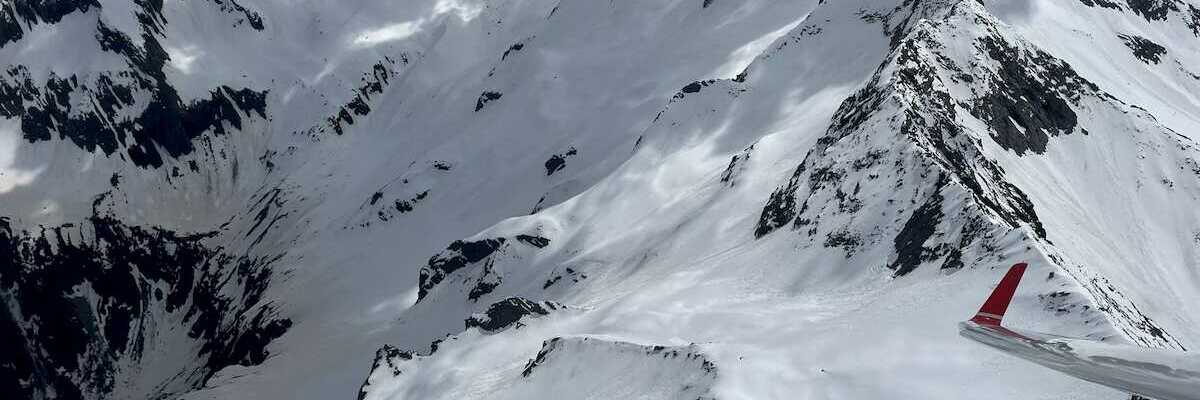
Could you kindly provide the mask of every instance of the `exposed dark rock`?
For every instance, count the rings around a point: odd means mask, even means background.
[[[706,80],[702,81],[695,81],[683,87],[680,91],[674,95],[674,99],[682,99],[687,94],[698,93],[703,88],[714,84],[717,80]]]
[[[412,203],[406,200],[402,201],[398,199],[393,205],[396,211],[401,213],[405,213],[409,212],[413,210]]]
[[[443,343],[445,339],[446,338],[440,338],[442,339],[437,339],[432,341],[430,344],[430,353],[428,354],[432,354],[436,353],[439,349],[442,342]],[[449,335],[446,336],[449,337]]]
[[[1188,4],[1190,19],[1187,23],[1187,26],[1192,29],[1195,36],[1200,37],[1200,9],[1193,5]]]
[[[754,232],[755,238],[760,238],[780,227],[784,226],[791,222],[796,216],[795,199],[795,186],[790,184],[776,189],[770,196],[762,211]]]
[[[842,102],[834,115],[832,124],[824,136],[818,139],[813,149],[809,151],[804,160],[795,170],[788,182],[774,191],[770,196],[762,211],[754,233],[756,238],[760,238],[773,231],[794,221],[797,226],[808,224],[797,218],[798,214],[803,213],[807,206],[807,202],[803,203],[801,209],[797,210],[797,192],[803,188],[808,188],[810,193],[840,182],[844,172],[827,167],[815,168],[810,171],[809,165],[817,163],[820,156],[824,154],[825,150],[856,130],[876,111],[886,94],[873,85],[869,85]]]
[[[147,326],[155,326],[159,313],[183,313],[188,335],[199,343],[200,370],[189,372],[183,386],[159,390],[199,388],[216,371],[228,365],[256,365],[266,358],[265,346],[290,328],[290,320],[277,318],[273,307],[259,303],[271,275],[270,263],[279,258],[261,259],[231,256],[206,246],[204,241],[216,233],[183,235],[163,229],[128,226],[110,217],[96,216],[81,224],[65,224],[60,227],[42,228],[40,232],[14,231],[5,219],[0,219],[0,299],[21,311],[0,321],[0,336],[18,338],[9,343],[20,343],[20,351],[0,353],[0,366],[15,369],[14,373],[0,375],[0,387],[18,388],[5,393],[20,394],[20,398],[36,398],[52,392],[65,399],[103,396],[114,389],[116,371],[120,363],[140,360],[147,350]],[[230,284],[224,281],[224,276],[236,277],[238,283]]]
[[[858,235],[843,230],[829,233],[823,245],[826,247],[835,247],[843,249],[847,254],[847,258],[851,257],[855,254],[857,250],[862,244],[862,238]]]
[[[467,329],[476,327],[486,332],[495,332],[517,324],[524,316],[541,316],[546,315],[559,307],[552,302],[539,303],[518,297],[511,297],[492,304],[488,307],[487,312],[473,315],[464,322]]]
[[[403,214],[414,211],[415,207],[424,201],[429,196],[429,189],[416,194],[412,197],[407,199],[397,199],[393,201],[389,207],[386,206],[376,212],[376,215],[380,221],[388,221],[398,216],[397,214]],[[377,200],[373,195],[371,203],[373,206]],[[382,193],[377,192],[378,197],[382,199]]]
[[[929,261],[932,251],[926,248],[925,243],[937,233],[937,227],[943,218],[942,207],[943,198],[939,189],[945,185],[945,181],[943,177],[934,188],[924,204],[913,213],[894,240],[894,246],[896,253],[896,259],[888,266],[895,271],[895,276],[903,276],[913,271],[925,261]]]
[[[558,347],[558,344],[562,341],[562,337],[556,337],[548,340],[544,341],[542,347],[534,358],[528,362],[522,372],[522,377],[529,377],[537,367],[545,363],[547,356]]]
[[[484,296],[493,292],[503,282],[503,278],[497,273],[493,267],[494,259],[487,259],[482,266],[482,270],[478,273],[478,277],[468,293],[468,299],[471,301],[477,301]],[[515,236],[518,242],[537,248],[542,248],[551,243],[549,239],[537,236],[525,235],[524,234]]]
[[[544,282],[543,289],[545,290],[561,281],[565,278],[569,278],[572,283],[576,283],[588,279],[588,275],[580,271],[570,267],[565,267],[562,273],[556,272],[546,281]]]
[[[544,341],[537,355],[527,362],[521,377],[529,378],[538,371],[560,368],[574,368],[581,356],[585,360],[595,357],[611,358],[615,361],[629,363],[629,368],[647,368],[651,371],[661,368],[669,368],[673,370],[694,368],[702,373],[686,381],[678,382],[682,391],[689,392],[685,398],[711,399],[708,387],[717,379],[718,367],[693,345],[685,346],[654,346],[584,337],[563,338],[557,337]],[[665,361],[678,364],[657,366],[652,364]],[[562,362],[573,363],[570,365],[556,365]],[[610,380],[617,377],[604,377]]]
[[[258,209],[258,213],[254,213],[254,224],[245,232],[244,237],[248,238],[252,235],[257,234],[251,242],[252,246],[261,242],[277,223],[291,214],[281,209],[288,202],[288,198],[284,194],[283,190],[276,188],[271,190],[264,192],[258,197],[251,209],[251,210]],[[263,222],[267,220],[267,216],[272,218],[263,226]]]
[[[262,17],[256,12],[246,8],[240,4],[235,0],[209,0],[219,6],[220,10],[232,14],[240,14],[234,25],[239,26],[247,22],[254,30],[262,31],[264,28]]]
[[[749,71],[749,66],[747,66],[747,68],[742,70],[733,80],[735,82],[742,83],[746,82],[747,77],[748,79]]]
[[[1042,305],[1044,310],[1052,312],[1056,315],[1062,315],[1069,314],[1079,307],[1079,305],[1071,301],[1071,293],[1063,291],[1050,292],[1052,293],[1039,294],[1037,298]]]
[[[974,197],[984,208],[1000,217],[1011,227],[1017,227],[1024,223],[1029,224],[1040,238],[1045,238],[1045,231],[1033,208],[1032,204],[1024,193],[1005,179],[1003,172],[994,162],[983,156],[978,144],[964,137],[963,128],[956,123],[957,117],[955,102],[944,92],[937,90],[937,94],[924,97],[924,107],[933,112],[931,119],[923,118],[913,110],[909,111],[901,127],[901,134],[911,138],[926,138],[929,153],[938,156],[932,159],[946,171],[957,178],[957,182],[968,188]],[[932,83],[938,76],[914,55],[906,65],[918,65],[919,72],[901,74],[902,80],[919,91],[933,91]],[[915,81],[927,82],[921,84]]]
[[[512,45],[504,51],[501,57],[500,62],[505,61],[509,56],[521,51],[525,46],[525,44],[521,42],[517,42]],[[496,69],[499,65],[494,65],[489,71],[487,75],[488,77],[492,77],[496,73]]]
[[[1077,124],[1077,116],[1070,106],[1070,99],[1077,99],[1084,90],[1095,92],[1099,90],[1091,83],[1078,76],[1069,65],[1042,52],[1030,53],[1012,46],[997,37],[986,37],[977,42],[981,49],[1000,65],[988,92],[975,101],[972,112],[988,123],[997,144],[1020,155],[1028,151],[1040,154],[1044,152],[1050,136],[1071,133]]]
[[[721,182],[726,184],[730,187],[736,186],[737,181],[737,177],[740,172],[745,169],[746,163],[750,160],[751,154],[754,148],[753,144],[746,148],[740,153],[733,156],[732,157],[729,164],[721,175]]]
[[[413,354],[409,352],[400,350],[393,346],[385,344],[377,350],[370,370],[367,375],[369,377],[361,384],[357,398],[359,400],[364,400],[369,393],[370,379],[379,369],[384,368],[394,377],[401,375],[403,371],[400,368],[398,362],[404,360],[409,360],[413,359]]]
[[[442,281],[448,275],[470,264],[478,262],[489,256],[503,245],[507,239],[500,238],[475,241],[454,241],[446,250],[430,259],[427,265],[420,270],[418,301],[424,298],[428,291]]]
[[[243,113],[254,112],[265,119],[265,92],[255,92],[248,89],[235,90],[228,87],[222,87],[211,92],[209,98],[198,100],[186,105],[182,104],[173,89],[165,86],[158,87],[146,109],[134,120],[113,120],[116,112],[134,104],[129,87],[116,85],[105,75],[97,80],[98,88],[93,89],[80,85],[75,78],[64,79],[51,75],[43,89],[39,89],[29,78],[23,67],[14,67],[8,71],[8,77],[20,80],[15,86],[0,78],[0,115],[8,117],[20,117],[24,138],[31,142],[60,138],[67,139],[86,151],[100,150],[109,156],[123,148],[135,165],[143,167],[159,167],[164,163],[160,148],[171,157],[178,157],[195,151],[191,140],[210,130],[217,134],[226,134],[225,124],[241,130]],[[72,92],[93,93],[100,109],[74,112],[69,100]],[[22,110],[26,103],[20,99],[38,100]]]
[[[0,392],[21,399],[32,399],[46,396],[46,390],[54,388],[62,398],[73,399],[82,397],[78,388],[68,382],[62,382],[63,378],[49,375],[44,369],[46,360],[39,359],[37,355],[30,352],[37,344],[27,342],[25,334],[18,323],[12,317],[11,313],[6,309],[0,312]],[[12,260],[15,255],[7,252],[12,250],[7,248],[0,248],[0,256],[5,260]],[[9,305],[6,298],[3,305]],[[0,263],[7,262],[0,259]]]
[[[546,170],[546,175],[549,176],[556,172],[566,167],[566,159],[577,154],[577,150],[572,146],[564,154],[555,154],[544,163],[544,166]]]
[[[1,47],[10,42],[14,42],[21,39],[24,34],[22,27],[16,16],[7,7],[3,8],[0,8],[0,47]]]
[[[1166,54],[1167,50],[1162,46],[1141,36],[1120,34],[1119,36],[1127,47],[1132,51],[1134,56],[1140,60],[1148,64],[1158,64],[1161,60],[1161,56]]]
[[[502,93],[493,91],[484,91],[477,100],[477,103],[475,107],[475,112],[479,111],[489,102],[500,99],[503,95]]]
[[[524,44],[519,42],[512,45],[507,49],[505,51],[502,55],[501,61],[506,59],[511,53],[518,52],[524,48]]]
[[[125,71],[99,73],[91,82],[82,82],[76,76],[62,77],[52,74],[43,82],[34,82],[25,66],[11,66],[0,79],[0,116],[20,118],[24,138],[32,142],[57,138],[66,139],[88,152],[102,150],[107,156],[123,150],[131,162],[140,167],[160,167],[165,156],[176,157],[194,152],[193,140],[209,129],[216,134],[226,134],[226,124],[241,130],[243,115],[254,113],[265,119],[265,92],[223,86],[212,90],[209,97],[185,103],[168,81],[162,69],[169,58],[157,40],[162,23],[160,2],[138,3],[142,7],[136,14],[142,26],[141,38],[143,43],[140,47],[127,35],[108,26],[100,19],[95,36],[102,50],[123,56],[129,69]],[[77,9],[84,10],[97,3],[84,1],[27,2],[22,0],[16,4],[18,15],[46,20],[48,15],[60,17]],[[128,117],[136,95],[148,104],[132,118]],[[92,101],[78,105],[69,100],[74,97],[88,98]]]
[[[950,95],[939,71],[965,69],[951,60],[925,50],[940,48],[930,24],[895,45],[895,76],[881,76],[881,68],[871,83],[840,104],[827,133],[819,138],[787,182],[770,194],[754,232],[758,238],[788,224],[812,236],[819,232],[817,225],[829,213],[854,215],[865,204],[855,196],[861,183],[846,185],[846,179],[879,180],[879,172],[866,173],[892,153],[880,149],[848,150],[852,143],[862,143],[871,132],[863,126],[880,111],[885,100],[899,102],[902,111],[886,120],[920,149],[921,162],[909,166],[904,155],[895,156],[894,186],[901,187],[905,167],[924,169],[932,166],[954,178],[953,183],[967,188],[978,205],[1013,228],[1028,224],[1041,239],[1046,234],[1027,196],[1005,179],[1001,168],[984,156],[977,142],[964,131],[958,120],[963,103]],[[1074,74],[1066,64],[1041,52],[1024,51],[1004,42],[1001,35],[988,35],[977,45],[983,55],[996,58],[996,73],[984,81],[966,81],[974,85],[986,85],[977,93],[975,112],[992,127],[997,142],[1019,152],[1031,150],[1043,151],[1049,135],[1069,133],[1075,126],[1075,115],[1069,105],[1084,95],[1104,96],[1095,86]],[[920,264],[913,261],[924,236],[914,223],[897,246],[909,250],[894,267],[903,271]],[[946,256],[943,268],[958,268],[961,254],[944,243],[931,247],[927,260]],[[838,227],[826,231],[825,242],[837,246],[852,244],[848,230]],[[835,150],[844,152],[852,159],[827,158],[826,154]],[[1011,124],[1014,120],[1026,128],[1024,132]],[[977,235],[975,229],[962,234]]]
[[[390,345],[385,345],[377,351],[375,359],[373,363],[373,370],[377,368],[382,364],[386,364],[393,376],[399,376],[402,372],[394,362],[393,360],[397,359],[410,360],[413,356],[410,352],[402,351]]]
[[[474,302],[483,296],[489,294],[496,289],[500,285],[501,281],[489,281],[480,280],[476,284],[468,293],[468,299]]]
[[[67,15],[77,11],[83,13],[94,7],[100,8],[100,3],[96,0],[58,0],[54,1],[34,0],[13,0],[0,8],[0,48],[10,42],[20,40],[23,36],[23,25],[30,25],[38,23],[54,24],[60,21]]]
[[[1186,4],[1175,0],[1124,0],[1125,5],[1136,14],[1143,17],[1148,21],[1161,21],[1166,20],[1171,11],[1180,11],[1179,4]],[[1115,0],[1078,0],[1083,4],[1090,7],[1099,7],[1109,9],[1118,10],[1122,10],[1122,5]]]
[[[24,383],[10,383],[26,387],[20,393],[31,394],[53,392],[79,399],[85,392],[106,393],[113,389],[112,372],[121,354],[140,354],[140,341],[130,341],[130,326],[146,315],[142,279],[165,285],[180,295],[170,297],[162,306],[169,310],[182,306],[194,283],[194,274],[210,254],[192,238],[182,238],[168,232],[148,232],[137,228],[129,229],[112,220],[97,219],[91,222],[96,231],[95,243],[77,243],[72,239],[77,233],[68,228],[52,228],[39,234],[11,231],[7,223],[0,227],[0,252],[6,253],[0,260],[0,285],[4,303],[19,307],[22,315],[16,316],[24,328],[15,332],[28,346],[12,356],[32,358],[34,368],[18,375],[37,375],[35,380]],[[99,300],[94,308],[84,301],[86,295],[75,293],[75,286],[89,284]],[[109,262],[120,262],[122,268],[111,268]],[[77,375],[82,382],[76,382],[71,375]]]
[[[535,236],[522,234],[516,236],[517,240],[528,245],[533,246],[539,248],[543,248],[550,243],[550,239],[538,236]]]
[[[332,114],[325,118],[324,122],[297,133],[315,137],[319,136],[331,130],[337,135],[342,135],[349,126],[356,124],[355,116],[364,117],[370,114],[372,110],[370,105],[374,97],[382,93],[396,75],[397,62],[401,65],[407,65],[409,61],[407,53],[401,53],[398,60],[387,56],[372,66],[370,71],[363,74],[358,87],[354,89],[352,98],[343,105],[337,108]]]
[[[492,293],[503,281],[502,277],[497,274],[493,267],[494,263],[494,259],[488,259],[484,264],[477,280],[468,293],[468,299],[473,302],[477,301],[483,296]]]
[[[959,241],[957,245],[951,244],[944,244],[934,249],[940,254],[935,254],[935,258],[944,254],[945,258],[940,270],[955,270],[963,268],[965,265],[963,259],[963,249],[968,248],[974,241],[982,239],[987,239],[986,231],[988,223],[978,217],[968,217],[964,222],[959,234]],[[989,246],[986,242],[981,245],[986,250]]]
[[[918,92],[937,92],[917,99],[923,104],[914,104],[901,125],[901,135],[912,138],[924,138],[928,153],[936,156],[931,159],[944,170],[956,178],[956,182],[970,190],[974,198],[987,211],[999,217],[1009,226],[1014,228],[1027,223],[1039,238],[1045,239],[1046,233],[1030,201],[1025,193],[1005,179],[1003,172],[995,162],[984,157],[978,143],[966,138],[962,127],[957,124],[956,102],[944,91],[934,89],[932,83],[938,79],[937,75],[925,60],[914,53],[901,59],[903,68],[913,70],[900,75],[902,83]],[[1010,56],[1020,55],[1034,59],[1021,59],[1021,63],[1038,65],[1049,71],[1069,69],[1062,61],[1054,59],[1043,53],[1033,55],[1014,51]],[[1098,92],[1098,88],[1081,78],[1074,77],[1070,83],[1054,86],[1059,90],[1070,92],[1070,98],[1081,96],[1080,91]],[[994,95],[997,84],[993,84],[984,98]],[[917,113],[919,109],[928,110],[930,118],[926,118]],[[982,40],[994,42],[1001,41],[998,37],[990,36]],[[913,46],[907,46],[901,51],[907,53]],[[999,47],[1013,48],[1007,44]],[[1053,82],[1053,79],[1039,78]],[[1002,73],[998,79],[1004,79]]]
[[[213,367],[210,371],[214,373],[222,367],[232,365],[252,366],[263,363],[269,354],[266,350],[266,346],[273,340],[282,336],[292,325],[291,319],[276,319],[270,309],[262,308],[240,332],[223,332],[224,335],[233,335],[230,341],[222,343],[205,346],[204,350],[211,352],[208,364]]]
[[[1081,3],[1090,7],[1099,7],[1111,9],[1115,9],[1120,10],[1121,6],[1112,0],[1080,0]]]
[[[546,197],[545,195],[544,195],[539,198],[538,202],[534,205],[529,214],[532,215],[542,210]]]
[[[1149,21],[1165,21],[1170,11],[1180,11],[1176,0],[1126,0],[1128,5],[1132,11],[1142,16]]]
[[[728,183],[730,182],[733,176],[734,168],[738,165],[739,157],[741,155],[735,155],[731,157],[730,162],[727,167],[723,172],[721,178],[721,182]]]

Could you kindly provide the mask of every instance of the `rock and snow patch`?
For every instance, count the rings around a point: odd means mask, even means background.
[[[507,397],[516,399],[543,396],[555,398],[645,398],[668,399],[712,399],[712,388],[718,376],[718,368],[695,346],[674,346],[644,345],[586,337],[560,337],[547,340],[534,358],[529,361],[521,373],[523,380],[514,387]]]
[[[327,399],[360,392],[364,398],[465,399],[550,397],[757,398],[1128,398],[1123,394],[1043,372],[961,341],[952,326],[973,313],[1004,265],[1028,260],[1032,271],[1010,309],[1012,323],[1045,331],[1159,347],[1196,348],[1197,318],[1178,311],[1200,301],[1194,267],[1200,258],[1200,190],[1200,153],[1193,139],[1200,131],[1199,10],[1183,0],[968,1],[958,0],[775,1],[771,0],[657,2],[413,0],[400,7],[382,0],[355,3],[222,0],[175,2],[88,1],[0,6],[0,59],[14,60],[0,78],[0,240],[0,296],[10,308],[0,319],[0,392],[37,397],[33,382],[60,380],[58,398],[183,396],[189,398]],[[91,334],[79,363],[68,332]]]
[[[521,320],[527,316],[532,317],[544,316],[564,306],[551,302],[544,302],[540,303],[517,297],[511,297],[492,304],[485,312],[474,314],[465,321],[465,328],[478,328],[486,332],[494,332],[514,326],[521,327]]]
[[[554,337],[543,342],[540,349],[517,368],[508,367],[487,372],[489,378],[474,382],[475,390],[460,393],[461,397],[428,391],[433,388],[410,378],[424,367],[452,362],[439,357],[440,351],[424,356],[417,356],[386,345],[378,351],[369,376],[360,389],[358,398],[362,400],[383,399],[436,399],[463,398],[518,399],[543,398],[568,399],[623,399],[630,398],[690,400],[714,398],[713,388],[718,378],[718,368],[696,345],[676,346],[645,345],[594,337]]]

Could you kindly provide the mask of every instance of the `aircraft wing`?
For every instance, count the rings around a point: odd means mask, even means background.
[[[1022,263],[1013,265],[974,318],[959,324],[961,335],[967,338],[1026,360],[1080,379],[1136,394],[1161,400],[1200,400],[1200,355],[1180,351],[1146,348],[1129,345],[1104,343],[1099,341],[1011,329],[1001,326],[1002,318],[1027,266]]]

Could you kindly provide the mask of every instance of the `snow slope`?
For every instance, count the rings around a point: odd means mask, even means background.
[[[1043,371],[957,338],[955,323],[973,313],[1008,264],[1027,260],[1032,268],[1008,314],[1020,327],[1157,347],[1193,349],[1200,339],[1196,318],[1183,311],[1200,299],[1200,201],[1198,61],[1200,10],[1184,1],[1024,0],[663,1],[659,2],[418,0],[398,4],[374,1],[31,2],[12,0],[0,5],[0,278],[3,390],[33,398],[645,398],[1128,398],[1125,394]]]

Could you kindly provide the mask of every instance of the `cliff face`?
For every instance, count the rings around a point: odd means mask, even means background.
[[[1004,266],[1023,260],[1033,267],[1009,314],[1022,326],[1147,346],[1191,349],[1200,341],[1199,321],[1182,310],[1200,300],[1200,161],[1200,49],[1200,8],[1186,1],[1006,1],[937,0],[594,2],[428,0],[411,2],[113,1],[0,2],[0,301],[0,391],[24,398],[523,398],[535,397],[818,398],[1070,397],[1121,398],[1123,394],[1020,367],[1017,362],[957,340],[953,326],[972,313]]]

